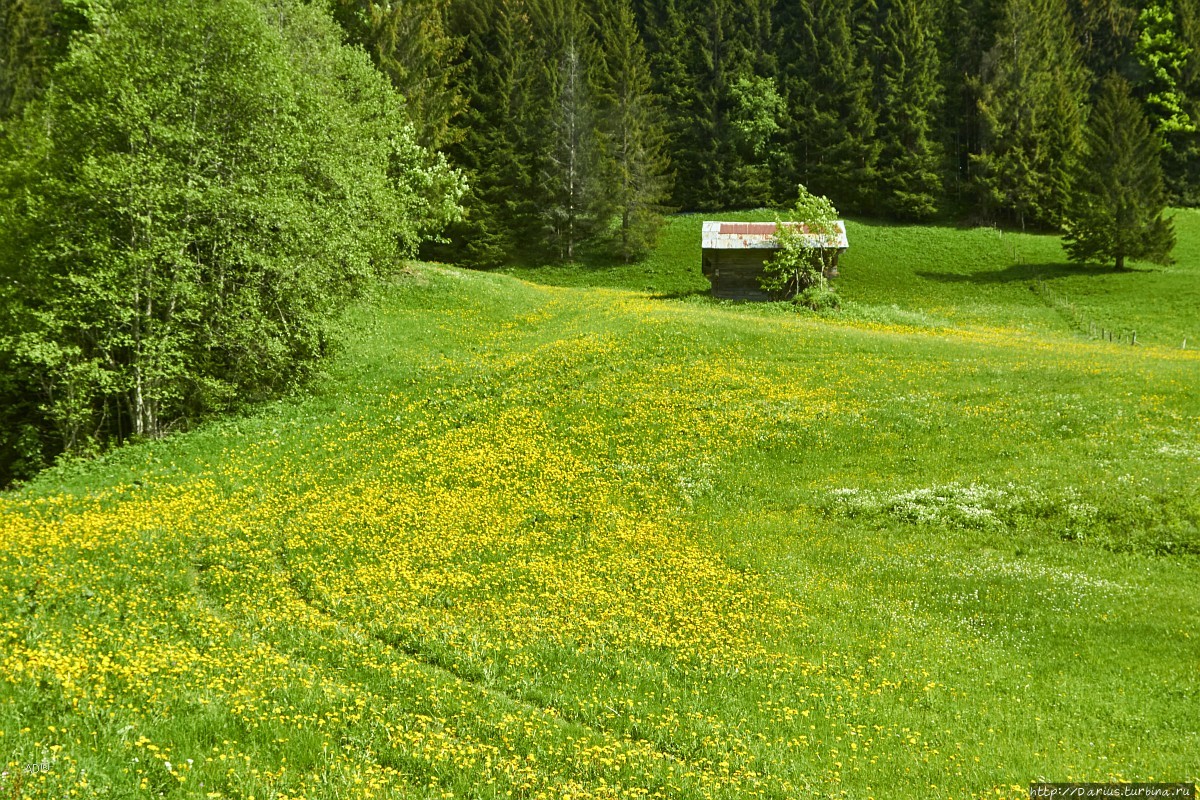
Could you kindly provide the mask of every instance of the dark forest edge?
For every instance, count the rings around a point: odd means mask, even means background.
[[[1200,196],[1200,0],[1006,0],[806,0],[415,0],[401,4],[345,0],[165,0],[4,0],[0,5],[0,307],[0,484],[31,475],[61,453],[88,454],[135,435],[153,437],[296,386],[335,344],[337,312],[401,258],[417,254],[471,266],[574,261],[598,252],[631,263],[653,249],[665,212],[785,206],[801,183],[851,215],[909,221],[950,220],[1070,233],[1082,258],[1150,257],[1165,249],[1162,204],[1197,205]],[[1145,124],[1136,158],[1117,165],[1139,193],[1141,231],[1157,230],[1160,239],[1107,237],[1088,167],[1106,140],[1088,113],[1107,90],[1114,111],[1105,117],[1118,132]]]

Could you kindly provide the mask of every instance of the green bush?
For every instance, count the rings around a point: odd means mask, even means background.
[[[836,231],[837,212],[828,198],[812,194],[801,184],[798,188],[798,197],[787,219],[777,218],[776,235],[779,250],[764,265],[760,285],[768,294],[777,299],[791,298],[797,305],[816,310],[831,310],[838,307],[837,294],[825,276],[833,256],[829,250],[816,246],[816,242],[806,234],[829,235]],[[797,225],[803,225],[805,231],[798,230]]]
[[[462,180],[439,159],[417,146],[400,98],[361,51],[342,46],[336,26],[319,9],[295,0],[166,0],[92,5],[88,28],[75,35],[67,55],[55,68],[49,88],[4,129],[0,190],[0,363],[12,400],[36,397],[30,416],[5,432],[33,423],[53,449],[83,452],[108,439],[160,434],[203,414],[267,396],[303,376],[332,345],[332,318],[366,282],[456,215]]]

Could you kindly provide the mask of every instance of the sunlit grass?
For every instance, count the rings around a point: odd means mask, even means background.
[[[703,300],[698,269],[680,267],[685,217],[653,261],[611,268],[521,272],[561,283],[610,283],[616,288],[558,288],[435,266],[416,266],[349,316],[350,337],[316,396],[48,473],[28,488],[0,497],[0,754],[19,797],[1025,797],[1029,780],[1197,780],[1200,747],[1200,353],[1089,342],[1017,280],[976,294],[968,281],[926,279],[975,250],[987,231],[938,231],[943,268],[891,258],[895,276],[911,269],[914,283],[887,294],[868,257],[890,236],[916,253],[918,230],[855,225],[842,290],[853,312],[822,318]],[[1169,303],[1159,330],[1172,332],[1196,323]],[[1098,294],[1115,317],[1135,304]]]

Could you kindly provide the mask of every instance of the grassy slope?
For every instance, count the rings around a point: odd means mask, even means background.
[[[1200,210],[1187,209],[1174,212],[1180,241],[1175,252],[1176,263],[1168,267],[1136,263],[1126,272],[1068,264],[1058,238],[981,228],[969,229],[848,221],[850,249],[843,259],[839,287],[848,304],[847,316],[920,324],[1009,326],[1040,331],[1091,332],[1093,326],[1127,336],[1136,330],[1140,342],[1177,347],[1187,338],[1200,348]],[[566,286],[602,286],[631,289],[665,297],[698,297],[708,292],[708,284],[699,272],[701,214],[675,216],[666,228],[660,248],[643,262],[627,265],[599,262],[587,266],[516,268],[509,272],[535,282]],[[719,213],[720,219],[745,220],[773,219],[773,211]]]
[[[1200,546],[1200,357],[1180,350],[1086,342],[977,232],[854,225],[842,286],[852,310],[826,321],[700,299],[688,242],[699,218],[681,217],[648,265],[526,273],[551,282],[631,286],[686,299],[665,301],[623,290],[540,287],[497,276],[419,266],[352,317],[357,332],[318,396],[51,474],[0,501],[0,640],[0,748],[11,768],[37,761],[49,770],[20,778],[26,796],[365,796],[1022,797],[1030,779],[1200,778],[1197,563]],[[1182,259],[1174,270],[1130,275],[1064,273],[1052,281],[1115,321],[1158,309],[1138,335],[1171,337],[1198,324],[1193,292],[1200,259]],[[1014,281],[938,279],[998,270],[1014,270]],[[1056,253],[1054,240],[1022,237],[1024,252]]]

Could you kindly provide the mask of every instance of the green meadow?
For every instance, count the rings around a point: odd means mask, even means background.
[[[0,499],[0,760],[7,761],[0,797],[61,798],[1023,798],[1031,781],[1200,781],[1200,212],[1179,211],[1177,264],[1117,271],[1068,265],[1054,236],[852,221],[838,285],[844,307],[824,315],[708,299],[699,269],[700,215],[674,216],[646,262],[472,272],[437,264],[409,264],[346,314],[344,347],[307,393],[179,435],[124,447],[92,461],[64,463]]]

